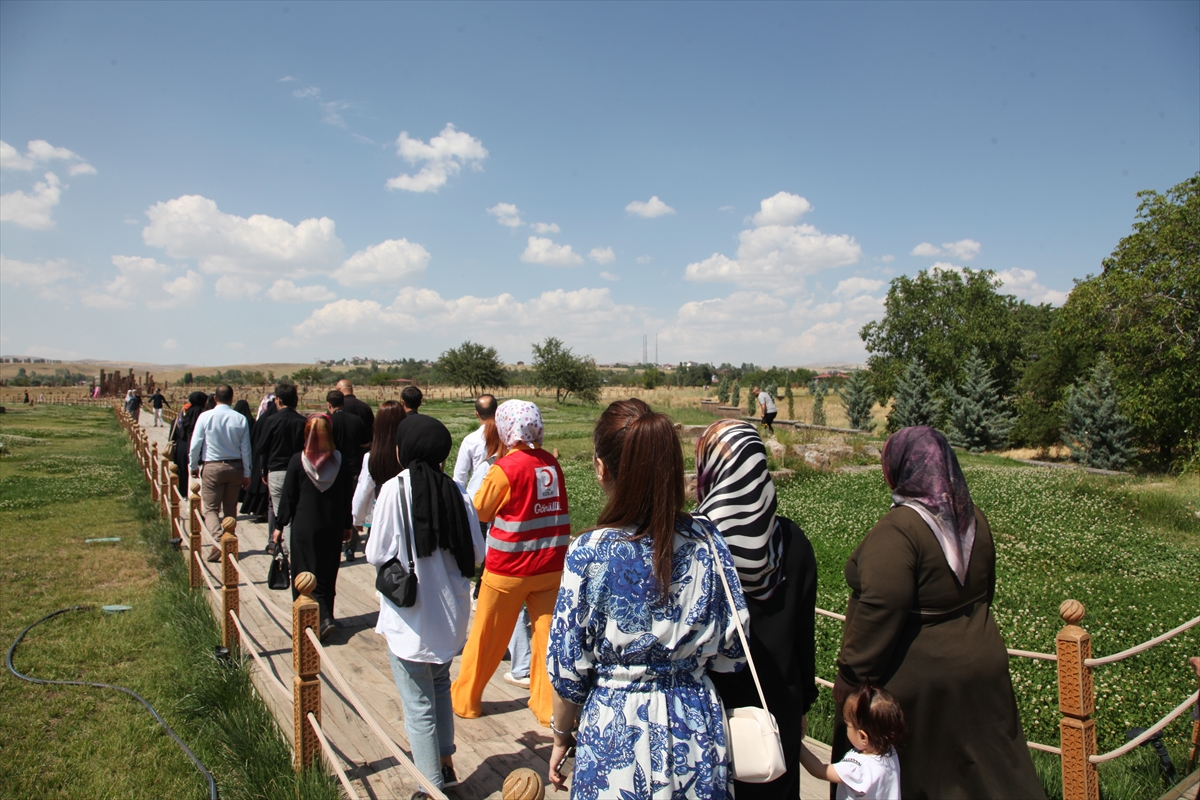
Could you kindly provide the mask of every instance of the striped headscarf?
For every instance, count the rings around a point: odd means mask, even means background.
[[[745,595],[763,601],[772,595],[779,582],[784,535],[776,519],[777,499],[774,485],[768,471],[766,450],[754,426],[744,422],[727,419],[715,422],[706,429],[697,443],[696,455],[698,515],[705,516],[716,525],[729,547]]]

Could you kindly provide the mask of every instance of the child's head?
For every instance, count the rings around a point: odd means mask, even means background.
[[[860,752],[884,754],[903,739],[905,732],[904,716],[901,707],[888,692],[869,683],[865,683],[847,697],[843,706],[843,720],[847,726],[850,743]]]

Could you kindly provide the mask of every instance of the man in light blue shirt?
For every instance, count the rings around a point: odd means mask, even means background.
[[[205,526],[214,539],[219,541],[222,534],[221,521],[224,516],[236,517],[239,488],[248,488],[251,469],[251,450],[249,426],[245,417],[231,408],[233,391],[230,385],[220,385],[215,392],[216,407],[200,415],[192,435],[189,456],[189,468],[192,475],[201,478],[201,501]],[[220,550],[214,547],[207,556],[210,562],[220,562]]]

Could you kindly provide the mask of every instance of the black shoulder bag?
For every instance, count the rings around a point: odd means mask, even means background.
[[[400,479],[399,503],[407,548],[407,570],[397,557],[393,557],[378,568],[375,584],[375,588],[395,605],[401,608],[411,607],[415,604],[418,582],[413,562],[412,545],[413,532],[409,519],[407,504],[405,502],[405,481]]]

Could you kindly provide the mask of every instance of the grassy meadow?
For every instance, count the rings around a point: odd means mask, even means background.
[[[987,514],[995,535],[998,563],[995,615],[1009,648],[1054,653],[1054,637],[1063,624],[1056,611],[1064,598],[1080,599],[1088,609],[1082,625],[1092,634],[1094,654],[1101,657],[1141,643],[1195,616],[1200,608],[1200,476],[1168,477],[1101,476],[1031,467],[998,456],[959,456],[975,501]],[[843,577],[844,563],[864,535],[890,507],[890,494],[877,468],[845,473],[813,472],[790,455],[771,467],[793,467],[797,475],[779,485],[779,512],[797,521],[812,540],[818,559],[819,606],[844,613],[848,592]],[[1126,729],[1145,726],[1162,717],[1197,687],[1186,658],[1200,652],[1200,629],[1193,629],[1136,657],[1095,669],[1097,738],[1102,753],[1124,744]],[[600,409],[540,402],[547,428],[545,447],[558,448],[568,485],[573,529],[592,526],[605,500],[592,472],[590,431]],[[1053,663],[1014,658],[1009,663],[1028,739],[1058,745],[1057,672]],[[1147,746],[1100,767],[1104,798],[1155,798],[1165,790],[1159,762]],[[842,630],[839,621],[818,617],[818,674],[831,680]],[[476,426],[469,405],[434,403],[426,410],[448,422],[457,441]],[[1186,715],[1168,727],[1164,738],[1178,770],[1185,768],[1191,722]],[[813,735],[828,740],[832,729],[830,696],[824,691],[808,722]],[[1033,753],[1051,797],[1061,796],[1058,757]],[[693,406],[669,407],[657,406],[683,424],[705,424],[714,418]],[[781,430],[777,438],[785,443],[820,440],[822,432]],[[872,437],[849,436],[845,440],[859,452]],[[694,466],[694,450],[684,443],[688,469]]]
[[[182,556],[167,546],[167,524],[159,520],[129,445],[110,409],[43,406],[32,409],[10,409],[0,420],[0,639],[6,648],[26,625],[53,611],[67,606],[123,604],[133,609],[113,616],[94,609],[63,614],[32,629],[14,655],[17,669],[32,677],[109,683],[128,687],[148,700],[213,773],[223,798],[334,798],[339,796],[327,776],[311,771],[298,780],[291,769],[289,746],[264,705],[256,698],[245,665],[222,666],[212,655],[221,638],[211,611],[201,593],[189,591]],[[141,705],[124,694],[95,688],[36,685],[20,681],[5,670],[0,680],[0,785],[4,798],[207,798],[207,785],[196,769]],[[121,537],[120,543],[85,543],[85,538]]]

